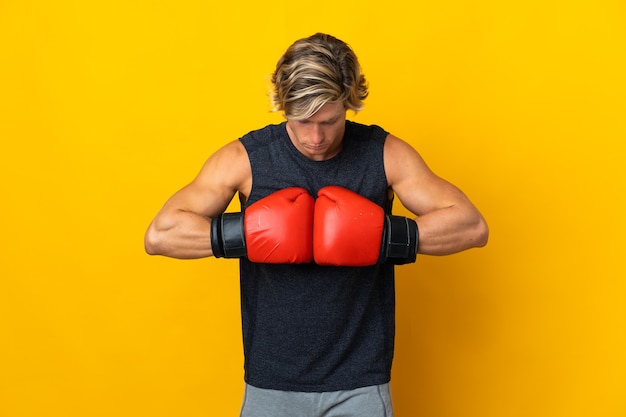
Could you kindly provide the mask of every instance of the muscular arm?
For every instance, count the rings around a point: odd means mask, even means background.
[[[210,240],[210,220],[225,210],[237,191],[248,196],[251,185],[251,173],[246,151],[238,140],[230,143],[219,150],[208,159],[195,179],[168,199],[149,226],[144,238],[146,253],[153,255],[162,255],[176,258],[189,259],[213,256]]]
[[[407,143],[389,134],[385,144],[385,167],[389,184],[404,206],[416,215],[419,232],[419,253],[434,255],[443,255],[455,253],[474,247],[485,246],[488,238],[488,227],[483,217],[463,192],[453,185],[437,176],[431,171],[418,153]]]

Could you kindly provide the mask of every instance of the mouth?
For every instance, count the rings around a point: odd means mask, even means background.
[[[327,147],[325,144],[311,145],[313,144],[309,144],[305,145],[306,148],[312,150],[321,150],[326,148]]]

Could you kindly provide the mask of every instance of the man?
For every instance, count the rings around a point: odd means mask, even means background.
[[[356,56],[347,44],[327,34],[316,34],[292,44],[278,62],[272,78],[275,110],[283,112],[287,121],[249,133],[221,148],[209,158],[196,178],[169,199],[148,228],[145,240],[147,253],[180,258],[220,257],[240,258],[241,301],[246,391],[241,415],[245,417],[329,416],[388,417],[393,415],[389,385],[394,341],[394,265],[414,262],[417,254],[444,255],[487,244],[488,228],[481,214],[459,189],[432,173],[412,146],[376,126],[367,126],[346,120],[346,110],[360,111],[368,90]],[[396,194],[404,206],[418,217],[414,219],[391,215],[392,197]],[[236,193],[241,201],[242,213],[223,213]]]

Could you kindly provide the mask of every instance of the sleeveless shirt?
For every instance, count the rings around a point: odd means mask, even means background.
[[[388,263],[365,267],[343,267],[319,266],[314,263],[277,265],[253,263],[244,258],[240,262],[240,281],[245,380],[248,384],[261,388],[287,391],[322,392],[352,389],[389,382],[394,348],[395,320],[394,266]],[[289,187],[303,187],[315,198],[320,188],[329,185],[338,185],[363,195],[382,207],[388,215],[391,211],[391,202],[384,169],[383,148],[387,133],[381,128],[347,121],[341,152],[329,160],[311,161],[296,149],[288,135],[285,122],[248,133],[240,139],[248,154],[252,171],[252,190],[243,208],[278,190]]]

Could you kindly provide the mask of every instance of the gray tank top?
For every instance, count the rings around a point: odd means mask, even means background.
[[[290,391],[317,392],[346,390],[389,382],[393,355],[395,301],[393,264],[384,264],[367,267],[337,267],[319,266],[314,263],[297,265],[280,265],[258,264],[241,258],[240,265],[242,325],[245,360],[245,381],[254,387]],[[347,121],[342,150],[333,158],[322,161],[313,161],[301,154],[289,140],[285,123],[273,125],[249,133],[240,139],[248,153],[252,170],[252,189],[245,206],[281,189],[296,186],[306,188],[314,198],[321,187],[338,184],[368,198],[391,213],[391,202],[384,169],[383,148],[387,132],[377,126],[369,126]]]

